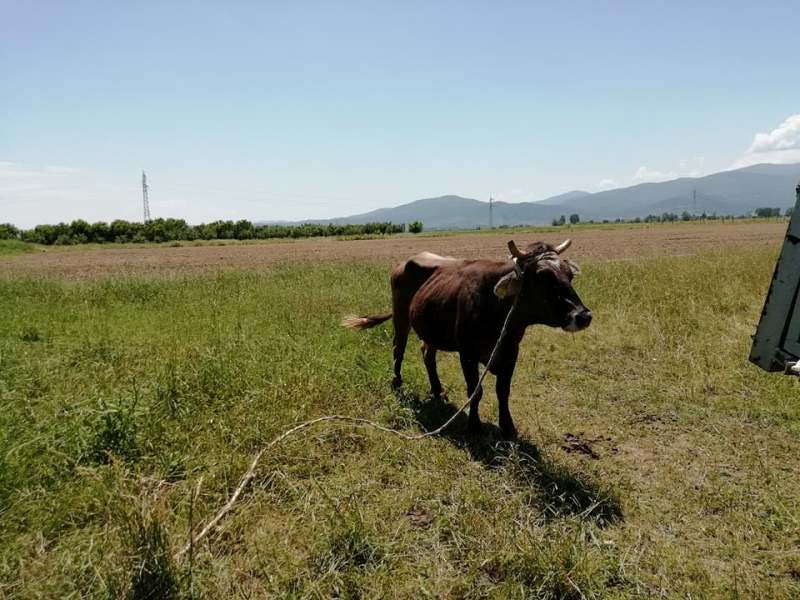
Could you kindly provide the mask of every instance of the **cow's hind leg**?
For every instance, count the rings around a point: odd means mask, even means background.
[[[472,395],[478,385],[479,377],[479,362],[477,358],[466,357],[463,353],[460,356],[460,360],[467,387],[467,391],[468,397],[472,397]],[[483,391],[482,386],[475,394],[471,401],[468,422],[468,426],[471,433],[479,433],[481,429],[481,422],[479,416],[479,405]]]
[[[401,370],[409,332],[410,329],[407,317],[399,318],[395,315],[394,322],[393,355],[394,361],[394,377],[392,383],[393,389],[399,389],[402,385],[402,381]]]
[[[436,349],[424,342],[422,342],[422,351],[424,363],[428,374],[431,388],[431,394],[434,399],[447,399],[443,392],[437,369],[436,357],[437,353]]]

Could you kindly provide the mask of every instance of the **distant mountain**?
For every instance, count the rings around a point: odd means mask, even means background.
[[[423,199],[392,208],[379,209],[364,213],[342,218],[331,219],[323,222],[339,224],[375,222],[389,221],[399,223],[406,223],[414,221],[422,221],[427,228],[446,229],[474,228],[476,224],[486,220],[488,213],[488,204],[475,199],[466,198],[454,195],[447,195],[434,198]]]
[[[589,192],[578,190],[574,190],[544,199],[535,202],[541,205],[558,205],[572,200],[576,200],[591,195]]]
[[[721,172],[697,178],[683,178],[657,183],[645,183],[630,187],[605,191],[565,202],[559,206],[564,210],[578,212],[582,218],[595,219],[629,218],[667,212],[681,212],[685,210],[694,214],[709,213],[741,215],[751,213],[755,208],[768,206],[785,208],[794,205],[794,189],[800,177],[800,164],[790,165],[773,165],[763,164],[736,170]]]
[[[321,220],[304,220],[296,223],[337,224],[349,224],[390,221],[396,223],[409,223],[415,221],[422,221],[426,229],[469,229],[488,225],[489,213],[488,202],[452,195],[428,198],[391,208],[384,208],[345,217]],[[551,222],[553,217],[557,212],[551,207],[534,203],[517,203],[495,202],[493,206],[493,222],[495,226]],[[265,221],[261,223],[288,224],[284,222],[271,222]]]
[[[800,177],[800,164],[786,165],[761,164],[734,170],[725,171],[697,178],[683,178],[657,183],[644,183],[633,186],[594,193],[572,191],[535,202],[512,203],[493,202],[493,226],[514,225],[549,224],[560,215],[579,214],[582,221],[607,219],[644,217],[649,214],[678,213],[733,215],[750,214],[757,207],[779,207],[783,209],[794,205],[795,196],[794,191]],[[489,206],[487,202],[451,195],[424,199],[391,208],[384,208],[346,217],[301,222],[348,224],[384,221],[407,223],[418,220],[423,222],[426,229],[464,229],[489,226]]]

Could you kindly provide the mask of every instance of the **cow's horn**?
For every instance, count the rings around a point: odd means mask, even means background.
[[[562,242],[562,243],[555,247],[555,253],[560,254],[569,248],[572,242],[571,239],[567,239]]]
[[[508,248],[510,252],[512,257],[516,258],[520,258],[524,256],[524,254],[517,247],[514,241],[510,240],[508,243]]]

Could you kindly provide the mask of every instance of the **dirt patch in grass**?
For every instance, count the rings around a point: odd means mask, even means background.
[[[612,438],[607,436],[601,436],[594,438],[587,438],[581,431],[577,434],[567,433],[563,435],[563,442],[561,449],[568,453],[575,453],[583,455],[596,460],[602,458],[596,449],[596,446],[603,444],[609,444],[613,442]],[[619,449],[612,445],[609,450],[610,453],[617,453]]]
[[[466,258],[502,258],[507,255],[506,244],[512,237],[519,242],[539,240],[556,243],[569,236],[575,241],[570,255],[578,259],[630,259],[652,256],[693,254],[709,250],[739,247],[777,246],[785,233],[787,224],[778,222],[716,222],[639,225],[621,225],[609,228],[554,229],[550,232],[507,231],[415,236],[403,235],[380,239],[356,240],[318,239],[226,245],[124,247],[94,247],[90,249],[49,248],[44,252],[16,256],[0,260],[0,277],[25,274],[57,276],[69,279],[84,279],[123,274],[172,276],[180,274],[225,271],[263,271],[282,264],[302,264],[326,262],[346,262],[367,260],[388,266],[423,250]]]

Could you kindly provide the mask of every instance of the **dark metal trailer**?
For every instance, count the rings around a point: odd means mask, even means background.
[[[774,372],[781,371],[788,374],[800,375],[800,263],[800,183],[796,190],[796,201],[766,299],[760,320],[755,334],[749,359],[755,364],[768,371]]]

